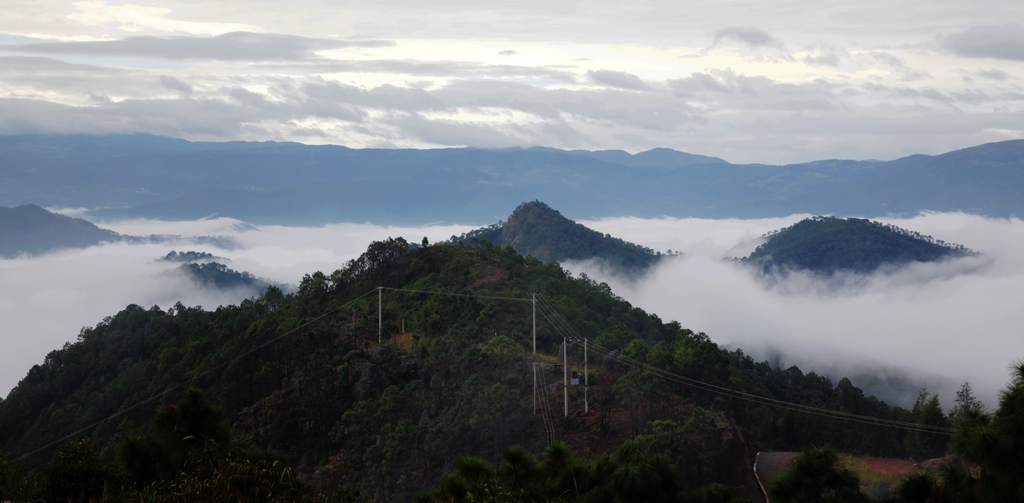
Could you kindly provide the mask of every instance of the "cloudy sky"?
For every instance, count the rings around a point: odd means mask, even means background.
[[[127,3],[119,1],[6,0],[0,26],[0,133],[150,133],[199,140],[286,140],[365,147],[528,146],[639,151],[662,146],[744,162],[781,163],[825,158],[890,159],[913,153],[939,153],[976,144],[1024,137],[1024,3],[1004,0],[887,0],[841,1],[773,0],[588,2],[544,1],[423,1],[329,2],[321,0],[174,1]]]

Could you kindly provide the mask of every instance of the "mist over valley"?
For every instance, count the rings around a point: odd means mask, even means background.
[[[141,503],[229,500],[234,503],[974,503],[1024,501],[1024,53],[1024,2],[859,1],[525,2],[177,0],[144,4],[106,0],[7,0],[0,16],[0,502]]]
[[[985,403],[994,403],[1015,355],[1024,353],[1024,344],[1014,330],[1024,319],[1014,308],[1024,295],[1024,225],[1019,219],[996,219],[961,213],[925,213],[912,218],[876,220],[947,241],[963,244],[982,253],[935,262],[883,267],[870,273],[841,272],[827,278],[796,270],[767,283],[753,267],[722,259],[746,256],[765,240],[762,236],[806,219],[808,215],[763,219],[634,218],[626,217],[578,221],[584,226],[663,254],[644,271],[609,267],[607,261],[564,260],[567,269],[610,284],[614,293],[667,321],[676,319],[686,327],[706,333],[715,341],[781,367],[792,365],[838,378],[848,376],[868,393],[904,406],[912,403],[921,385],[939,393],[946,404],[961,383],[968,380]],[[2,261],[5,289],[2,313],[7,322],[0,337],[14,342],[4,356],[3,388],[8,391],[45,353],[73,339],[81,326],[91,326],[129,304],[166,309],[177,303],[211,309],[259,294],[252,288],[210,289],[180,273],[177,263],[156,260],[172,250],[203,250],[231,268],[283,286],[288,292],[303,276],[319,270],[329,274],[360,254],[369,241],[401,236],[416,244],[425,236],[432,244],[475,230],[469,225],[398,227],[345,223],[314,227],[255,226],[225,217],[192,221],[127,220],[101,223],[103,227],[125,235],[174,235],[178,240],[159,244],[114,243]],[[234,247],[198,246],[192,237],[216,236]],[[54,303],[67,306],[59,318],[47,315]],[[982,351],[982,347],[1001,347],[1004,351]]]

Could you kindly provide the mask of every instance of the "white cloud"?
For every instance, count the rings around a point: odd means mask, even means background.
[[[171,9],[160,7],[149,7],[132,4],[108,5],[101,1],[85,1],[72,4],[79,10],[67,16],[68,18],[90,26],[110,26],[122,31],[135,33],[151,30],[163,32],[178,32],[196,35],[219,35],[231,32],[242,31],[259,32],[264,31],[258,26],[236,23],[184,21],[166,17],[172,13]]]
[[[188,306],[200,305],[209,310],[221,305],[235,304],[251,293],[246,291],[214,291],[199,289],[188,279],[172,272],[179,264],[155,261],[173,249],[204,251],[229,259],[228,266],[272,281],[296,286],[304,275],[319,270],[330,273],[361,253],[371,241],[401,236],[418,243],[426,235],[433,243],[470,230],[468,226],[432,226],[417,228],[390,227],[367,224],[337,224],[314,228],[268,226],[256,228],[235,220],[222,218],[187,222],[140,220],[116,222],[102,226],[125,234],[138,235],[162,234],[183,236],[181,240],[166,243],[141,245],[113,244],[78,250],[66,250],[34,258],[0,259],[0,314],[0,336],[4,349],[0,354],[0,396],[4,396],[28,371],[31,366],[42,362],[46,354],[75,339],[81,327],[93,325],[134,303],[145,308],[158,305],[165,310],[179,301]],[[237,249],[224,249],[192,243],[188,238],[197,235],[230,236],[242,246]],[[61,211],[73,214],[76,210]]]
[[[754,27],[726,27],[717,31],[714,36],[714,44],[718,44],[725,40],[729,40],[738,41],[752,47],[771,47],[780,49],[784,48],[784,43],[761,29]]]
[[[0,97],[28,102],[4,104],[0,133],[150,133],[205,140],[287,140],[367,146],[546,146],[637,151],[658,146],[700,152],[739,162],[787,163],[826,158],[890,158],[913,153],[932,154],[1003,138],[992,130],[1012,129],[1024,107],[1024,69],[1018,64],[1021,26],[1005,22],[1024,17],[1024,3],[988,0],[979,3],[871,0],[841,7],[834,3],[741,2],[728,10],[709,0],[682,3],[659,0],[638,6],[598,0],[583,6],[568,2],[465,3],[394,0],[328,6],[308,0],[282,4],[264,0],[208,2],[189,0],[155,6],[97,1],[11,0],[0,18],[0,56],[31,53],[65,63],[65,69],[6,58],[0,66]],[[344,104],[306,100],[303,93],[324,82],[348,86],[354,99],[409,92],[395,109],[362,102]],[[545,122],[524,126],[513,121],[499,125],[475,113],[442,120],[417,115],[426,108],[435,118],[481,107],[506,108],[519,115],[546,109]],[[222,106],[239,89],[266,89],[264,106]],[[677,83],[717,79],[719,89],[679,89]],[[898,123],[899,135],[869,133]],[[496,104],[512,92],[516,99]],[[972,70],[985,57],[981,73]]]
[[[918,264],[896,271],[881,271],[873,275],[839,279],[831,284],[796,273],[769,287],[743,267],[719,260],[726,255],[741,255],[749,250],[729,250],[764,233],[800,219],[796,217],[766,220],[634,219],[608,219],[583,223],[603,232],[661,250],[669,248],[688,254],[668,261],[646,278],[636,283],[616,278],[590,264],[575,264],[574,268],[609,282],[617,293],[638,306],[708,334],[717,342],[740,348],[760,359],[781,357],[782,364],[797,364],[802,370],[837,375],[857,375],[870,391],[898,396],[896,392],[869,384],[867,377],[905,373],[912,383],[940,391],[947,406],[960,383],[969,380],[988,404],[995,404],[997,391],[1008,381],[1007,365],[1024,355],[1024,341],[1018,331],[1024,324],[1024,254],[1024,221],[991,219],[963,214],[927,214],[909,219],[889,219],[890,223],[983,252],[983,256],[936,264]]]
[[[770,287],[745,270],[719,259],[724,256],[742,256],[750,252],[764,233],[792,224],[806,215],[754,220],[660,219],[615,218],[581,222],[590,227],[662,251],[684,251],[686,256],[670,260],[639,283],[615,278],[589,264],[569,264],[570,268],[610,282],[618,295],[666,320],[678,320],[686,327],[708,333],[713,340],[753,355],[829,375],[851,375],[862,386],[889,399],[907,399],[919,384],[941,392],[946,405],[960,382],[969,381],[988,404],[995,404],[995,394],[1007,380],[1006,365],[1024,354],[1024,342],[1017,333],[1024,320],[1024,221],[990,219],[964,214],[926,214],[918,217],[887,222],[981,251],[985,256],[938,264],[921,264],[829,285],[797,273]],[[230,260],[228,266],[277,282],[296,285],[303,275],[318,270],[330,273],[363,251],[370,241],[399,236],[418,242],[425,235],[433,243],[470,230],[468,226],[395,227],[350,223],[304,228],[273,226],[254,227],[234,219],[220,218],[186,222],[136,220],[108,223],[103,226],[131,235],[230,236],[241,247],[224,250],[187,241],[141,245],[115,244],[36,257],[0,261],[0,318],[5,320],[0,332],[6,350],[0,356],[0,393],[5,393],[50,351],[75,338],[81,326],[92,325],[132,303],[166,309],[178,301],[210,307],[237,302],[248,293],[201,291],[184,279],[165,273],[175,265],[154,261],[172,249],[207,251]],[[883,382],[893,376],[908,378],[909,386],[900,390],[870,382],[875,376]]]

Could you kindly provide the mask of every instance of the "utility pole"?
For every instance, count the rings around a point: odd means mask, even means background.
[[[588,363],[587,352],[587,340],[585,337],[584,342],[585,370],[584,372],[585,388],[585,413],[589,412],[588,392],[589,388]]]
[[[378,345],[382,345],[382,287],[378,287],[379,298],[378,307]]]
[[[567,362],[567,342],[565,338],[563,338],[563,380],[564,402],[564,416],[567,417],[568,415],[568,385]]]
[[[537,373],[536,350],[536,293],[532,294],[533,311],[532,318],[533,328],[532,332],[533,342],[533,352],[534,356],[533,369],[533,394],[534,416],[537,412]]]
[[[533,350],[534,356],[536,353],[536,295],[535,292],[532,296],[533,311],[532,315],[533,327],[532,332],[533,346]]]

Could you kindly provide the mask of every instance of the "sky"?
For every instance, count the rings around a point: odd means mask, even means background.
[[[976,250],[982,255],[936,264],[922,264],[865,275],[840,277],[827,282],[796,273],[771,285],[744,268],[720,259],[749,254],[767,232],[795,223],[808,215],[749,220],[607,218],[580,222],[597,230],[662,251],[682,251],[684,256],[671,258],[639,280],[625,280],[591,263],[566,263],[568,269],[609,283],[616,294],[666,321],[676,320],[689,329],[707,333],[714,342],[783,367],[796,364],[805,372],[851,377],[859,387],[888,401],[909,406],[921,385],[938,394],[947,407],[962,382],[970,382],[978,397],[991,406],[1008,379],[1008,365],[1024,354],[1024,312],[1018,307],[1024,303],[1024,221],[954,213],[926,213],[912,218],[889,219],[885,222]],[[41,363],[47,353],[75,340],[82,327],[94,325],[132,304],[167,309],[176,302],[208,309],[239,302],[253,293],[242,291],[217,292],[200,288],[172,270],[177,265],[155,260],[171,250],[206,251],[223,258],[228,267],[280,283],[296,286],[304,275],[319,270],[329,274],[365,250],[370,241],[400,236],[418,243],[425,235],[432,243],[472,230],[469,226],[394,227],[346,223],[315,227],[251,226],[225,217],[187,222],[131,220],[103,224],[120,233],[136,235],[181,235],[180,241],[155,244],[113,244],[0,261],[0,336],[5,348],[0,354],[0,396],[5,396],[34,364]],[[194,243],[193,236],[229,236],[236,245],[228,249]]]
[[[267,140],[369,147],[485,147],[546,146],[571,149],[622,149],[633,152],[662,147],[721,157],[732,162],[789,163],[826,158],[891,159],[915,153],[935,154],[983,143],[1024,137],[1024,2],[1001,0],[867,0],[587,1],[426,1],[329,2],[321,0],[176,1],[128,3],[113,1],[6,0],[0,18],[0,135],[39,133],[148,133],[204,141]]]

